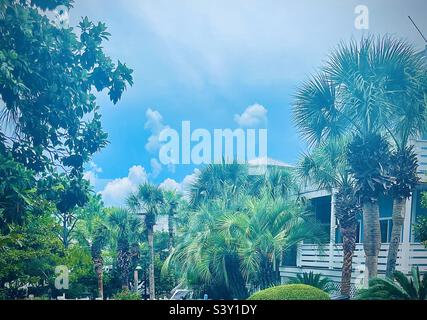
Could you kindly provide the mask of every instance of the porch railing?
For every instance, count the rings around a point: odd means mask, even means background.
[[[335,244],[332,246],[326,245],[321,247],[314,245],[303,244],[299,246],[297,256],[297,267],[311,269],[327,269],[334,270],[342,268],[343,258],[343,249],[341,244]],[[411,270],[412,266],[419,266],[421,271],[427,271],[427,249],[421,244],[411,243],[413,244],[402,244],[398,254],[397,265],[397,269],[403,272],[407,273]],[[363,271],[365,264],[365,256],[363,246],[362,244],[357,244],[353,261],[353,266],[355,270]],[[388,252],[388,244],[384,244],[381,249],[378,262],[378,269],[380,273],[385,272]]]

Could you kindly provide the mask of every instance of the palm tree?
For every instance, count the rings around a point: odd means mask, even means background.
[[[287,201],[283,199],[272,199],[270,193],[266,192],[260,197],[252,197],[243,192],[236,195],[230,195],[233,199],[214,199],[201,205],[191,213],[188,225],[183,231],[183,235],[179,243],[168,260],[167,265],[173,264],[183,276],[186,283],[193,284],[202,283],[208,288],[215,288],[217,295],[213,298],[224,299],[246,299],[248,295],[246,284],[259,288],[265,288],[278,283],[280,279],[279,272],[279,262],[284,251],[303,240],[312,240],[320,243],[320,228],[303,209],[300,205],[293,201]]]
[[[179,235],[180,239],[173,251],[166,261],[165,265],[165,269],[170,269],[172,266],[182,278],[181,282],[198,287],[202,290],[206,290],[213,299],[244,299],[248,297],[248,293],[245,285],[245,281],[241,273],[240,261],[236,249],[235,245],[232,241],[228,241],[219,231],[219,221],[223,215],[227,212],[230,205],[229,201],[222,199],[215,199],[202,204],[196,209],[193,208],[186,225],[183,225]]]
[[[280,282],[279,266],[283,253],[293,246],[303,241],[310,241],[316,243],[321,243],[324,235],[319,224],[315,222],[311,214],[296,201],[282,198],[274,199],[268,193],[259,197],[244,197],[236,212],[227,213],[221,218],[219,227],[222,234],[228,239],[235,242],[241,263],[242,273],[247,282],[261,289],[267,288],[276,285]]]
[[[104,261],[102,255],[102,251],[108,243],[109,235],[109,230],[105,225],[99,224],[94,231],[93,240],[91,247],[91,254],[97,276],[98,284],[98,293],[100,299],[104,299],[103,275]]]
[[[294,110],[296,122],[301,131],[310,143],[317,143],[338,136],[353,134],[355,142],[350,145],[349,159],[350,165],[359,164],[358,171],[352,167],[352,173],[365,181],[358,181],[358,192],[364,207],[364,241],[369,277],[375,277],[377,273],[377,255],[380,247],[377,197],[387,192],[395,182],[388,176],[391,170],[390,154],[384,148],[387,143],[380,140],[391,140],[390,135],[396,133],[401,125],[410,128],[407,133],[416,131],[414,118],[420,116],[421,109],[418,102],[416,108],[410,107],[410,103],[400,103],[406,98],[418,97],[426,91],[418,82],[421,62],[414,63],[415,52],[411,46],[402,41],[387,36],[377,38],[364,38],[358,44],[355,40],[348,45],[342,44],[331,56],[328,63],[321,73],[305,83],[297,95]],[[364,161],[367,167],[363,167],[362,154],[356,153],[365,150],[371,162]],[[376,146],[380,146],[382,154],[374,151]],[[368,172],[368,179],[364,176]]]
[[[351,288],[351,280],[353,256],[356,245],[356,236],[358,221],[361,211],[360,204],[355,196],[355,184],[348,171],[348,165],[346,155],[347,141],[344,139],[329,142],[316,148],[308,155],[304,155],[301,161],[297,171],[300,177],[308,183],[316,184],[319,188],[330,190],[333,194],[337,190],[335,194],[335,212],[338,223],[343,239],[343,260],[341,286],[341,294],[344,296],[350,296]]]
[[[103,275],[104,261],[102,256],[102,252],[109,242],[110,234],[110,230],[108,229],[106,215],[103,209],[103,205],[100,195],[89,197],[89,201],[85,207],[81,208],[78,214],[82,219],[77,223],[76,232],[76,238],[79,243],[90,250],[93,263],[98,282],[98,292],[99,298],[104,299],[103,280]]]
[[[140,221],[126,209],[110,209],[108,218],[111,231],[111,237],[116,248],[117,255],[116,258],[116,264],[118,269],[122,287],[123,290],[129,290],[129,279],[130,269],[133,258],[137,254],[135,248],[139,248],[139,244],[142,240],[140,231],[141,227]]]
[[[193,207],[196,207],[209,200],[215,199],[220,197],[227,196],[226,198],[233,198],[228,196],[237,194],[243,190],[249,190],[248,166],[236,163],[229,164],[225,163],[208,165],[204,168],[190,187],[190,202]]]
[[[394,199],[393,204],[393,222],[386,269],[386,276],[392,278],[396,268],[397,255],[401,241],[402,230],[405,218],[406,206],[406,200],[410,198],[419,181],[418,174],[417,176],[418,162],[417,157],[412,146],[410,147],[403,147],[396,150],[392,156],[392,169],[391,174],[396,180],[395,185],[391,188],[390,193]]]
[[[333,290],[332,283],[333,283],[329,278],[325,277],[324,277],[320,274],[316,274],[312,272],[308,272],[310,273],[297,274],[297,276],[293,278],[289,279],[288,284],[303,284],[320,289],[321,290],[329,293]]]
[[[378,257],[381,247],[381,236],[380,219],[378,200],[381,196],[385,196],[393,184],[393,180],[388,171],[391,165],[391,157],[389,145],[385,139],[378,135],[373,134],[362,138],[358,136],[354,138],[349,147],[348,156],[348,161],[350,165],[350,171],[354,176],[356,187],[356,194],[363,206],[363,231],[364,239],[363,241],[366,259],[366,266],[369,279],[376,277],[378,268]]]
[[[168,244],[169,252],[171,253],[174,246],[175,217],[180,200],[180,196],[174,191],[165,191],[164,194],[164,198],[166,206],[166,213],[168,217],[168,229],[169,239]]]
[[[135,214],[144,216],[147,233],[148,243],[150,251],[149,277],[150,297],[151,300],[155,300],[155,288],[154,259],[154,226],[155,226],[157,217],[161,211],[164,204],[164,199],[162,190],[157,186],[147,183],[139,186],[137,191],[129,196],[127,203],[129,207]]]
[[[362,290],[358,296],[358,300],[427,300],[427,273],[425,273],[421,276],[420,272],[418,267],[413,267],[412,271],[411,278],[407,278],[405,274],[398,271],[394,273],[392,278],[388,277],[384,279],[380,278],[375,278],[370,281],[369,289]]]

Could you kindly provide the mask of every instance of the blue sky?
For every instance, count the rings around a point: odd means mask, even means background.
[[[291,120],[291,108],[292,96],[299,84],[317,69],[339,42],[361,37],[364,34],[393,34],[408,40],[420,49],[424,47],[423,41],[406,16],[411,15],[427,35],[427,0],[398,0],[301,0],[297,1],[277,0],[125,0],[113,1],[91,0],[77,0],[69,16],[74,27],[82,16],[88,16],[91,20],[106,22],[113,37],[104,46],[109,55],[126,63],[134,70],[135,85],[124,94],[123,100],[114,107],[103,94],[99,96],[99,103],[102,107],[104,129],[109,133],[110,146],[95,156],[86,176],[93,182],[97,191],[101,191],[107,205],[120,205],[124,196],[138,184],[148,179],[157,183],[180,188],[194,177],[195,166],[159,167],[155,160],[158,156],[147,144],[151,136],[155,138],[157,129],[166,126],[179,130],[182,121],[190,120],[193,129],[238,128],[246,120],[257,126],[256,122],[268,122],[268,157],[294,164],[305,147],[299,138]],[[362,4],[369,8],[369,30],[360,31],[355,28],[355,7]]]

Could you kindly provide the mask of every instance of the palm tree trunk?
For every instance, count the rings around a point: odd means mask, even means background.
[[[341,294],[344,296],[350,297],[351,293],[351,287],[352,265],[354,253],[356,246],[356,233],[357,227],[351,227],[349,228],[341,228],[341,232],[343,236],[343,253],[344,257],[343,260],[342,275],[341,290]]]
[[[363,206],[363,211],[364,247],[366,259],[366,267],[368,274],[368,278],[371,279],[377,277],[378,271],[378,257],[381,247],[381,232],[379,216],[379,208],[378,203],[367,202]]]
[[[386,276],[390,278],[392,277],[395,271],[400,242],[401,242],[401,237],[405,216],[405,211],[406,199],[399,198],[394,200],[393,207],[393,223],[391,239],[389,249],[387,263]]]
[[[103,273],[102,268],[101,266],[101,270],[97,270],[98,288],[99,299],[104,300],[104,296],[103,279]]]
[[[154,241],[153,228],[154,227],[151,226],[147,227],[148,241],[148,242],[150,253],[149,274],[149,290],[150,300],[155,300],[155,284],[154,263]]]
[[[169,253],[171,253],[174,246],[174,216],[171,212],[168,216],[168,225],[169,241],[168,245],[169,251]]]

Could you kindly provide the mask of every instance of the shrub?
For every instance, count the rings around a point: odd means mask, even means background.
[[[128,290],[124,290],[114,295],[112,299],[115,300],[141,300],[141,297],[139,293],[132,292]]]
[[[358,300],[427,300],[427,273],[421,274],[418,267],[413,267],[411,277],[407,277],[404,273],[397,271],[393,274],[393,279],[387,278],[384,279],[380,278],[375,278],[370,281],[369,285],[369,289],[364,289],[360,291],[357,297]]]
[[[256,293],[249,298],[249,300],[330,300],[329,295],[325,292],[317,288],[302,284],[292,284],[290,285],[284,285],[270,288]]]
[[[417,240],[421,242],[427,247],[427,218],[425,217],[421,217],[417,220],[417,224],[414,227],[415,237],[416,235]]]

